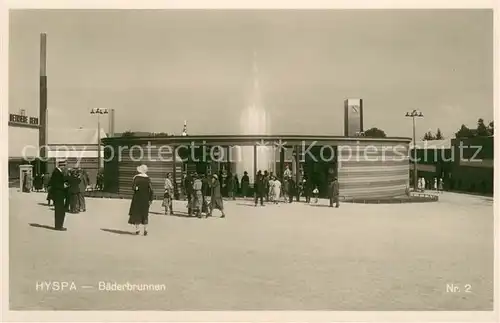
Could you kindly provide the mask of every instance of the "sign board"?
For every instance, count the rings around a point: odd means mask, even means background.
[[[10,122],[26,124],[33,125],[38,125],[39,123],[39,119],[36,117],[29,117],[24,115],[10,114],[9,117],[10,117],[9,120]]]

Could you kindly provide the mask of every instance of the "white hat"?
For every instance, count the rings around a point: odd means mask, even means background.
[[[141,174],[146,174],[148,170],[148,169],[147,165],[143,164],[137,167],[137,172],[139,172]]]
[[[218,179],[218,176],[215,174],[214,173],[212,177],[216,179]]]

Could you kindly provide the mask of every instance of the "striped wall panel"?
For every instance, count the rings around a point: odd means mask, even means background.
[[[397,150],[389,145],[371,144],[361,144],[354,146],[349,149],[339,147],[338,154],[339,166],[338,171],[338,175],[340,190],[340,195],[349,198],[389,198],[404,195],[405,193],[409,177],[408,145],[403,146],[398,142]]]
[[[132,179],[137,173],[136,167],[142,164],[148,165],[148,174],[151,179],[155,196],[160,199],[163,195],[164,189],[164,182],[166,174],[170,172],[173,176],[174,163],[176,165],[176,177],[177,189],[180,188],[182,172],[182,164],[177,157],[176,164],[172,158],[173,154],[171,151],[160,151],[154,148],[151,148],[151,155],[156,157],[150,159],[146,158],[140,159],[141,155],[139,149],[130,150],[127,148],[122,148],[121,159],[118,164],[118,193],[125,195],[132,195]]]
[[[348,150],[346,144],[338,147],[338,176],[340,187],[340,195],[349,198],[389,198],[404,195],[409,178],[408,143],[395,142],[392,146],[390,141],[378,142],[376,138],[371,142],[362,141],[353,143]],[[113,160],[109,165],[115,165],[116,170],[111,172],[117,176],[115,183],[117,194],[132,195],[132,179],[136,173],[136,167],[143,163],[149,167],[148,174],[152,180],[155,195],[159,198],[163,195],[163,186],[166,173],[173,173],[174,165],[176,169],[176,175],[177,191],[180,192],[183,166],[179,156],[174,164],[171,150],[159,151],[154,146],[150,149],[151,159],[140,155],[140,149],[135,148],[131,150],[121,146],[120,161]],[[212,164],[212,171],[217,171]],[[147,143],[143,143],[145,148]]]

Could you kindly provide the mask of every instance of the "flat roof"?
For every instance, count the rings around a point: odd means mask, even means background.
[[[362,143],[370,142],[381,143],[404,143],[409,144],[412,138],[404,137],[388,137],[382,138],[360,137],[331,136],[327,135],[317,136],[319,135],[190,135],[188,136],[124,136],[103,138],[103,142],[111,144],[114,143],[127,142],[131,143],[138,142],[142,142],[180,144],[188,144],[192,142],[201,143],[205,143],[211,145],[257,145],[263,141],[273,141],[277,142],[281,141],[283,145],[297,145],[305,143],[309,145],[315,142],[321,144]]]

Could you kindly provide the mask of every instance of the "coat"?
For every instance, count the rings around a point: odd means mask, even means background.
[[[339,195],[339,182],[336,180],[334,180],[329,183],[328,196],[331,197],[338,197]]]
[[[220,183],[218,180],[214,180],[211,185],[211,208],[216,208],[222,210],[223,208],[223,203],[221,191]]]
[[[64,199],[66,194],[66,189],[65,185],[68,185],[66,176],[64,175],[63,171],[58,168],[55,168],[50,177],[49,184],[48,182],[49,190],[49,197],[54,200],[57,199]]]
[[[134,193],[132,199],[129,211],[129,224],[148,224],[149,207],[153,199],[153,190],[150,178],[146,175],[136,175],[133,179],[132,188]]]
[[[254,186],[255,186],[255,192],[259,194],[265,194],[267,193],[266,190],[267,185],[266,184],[263,176],[261,176],[256,178]]]

